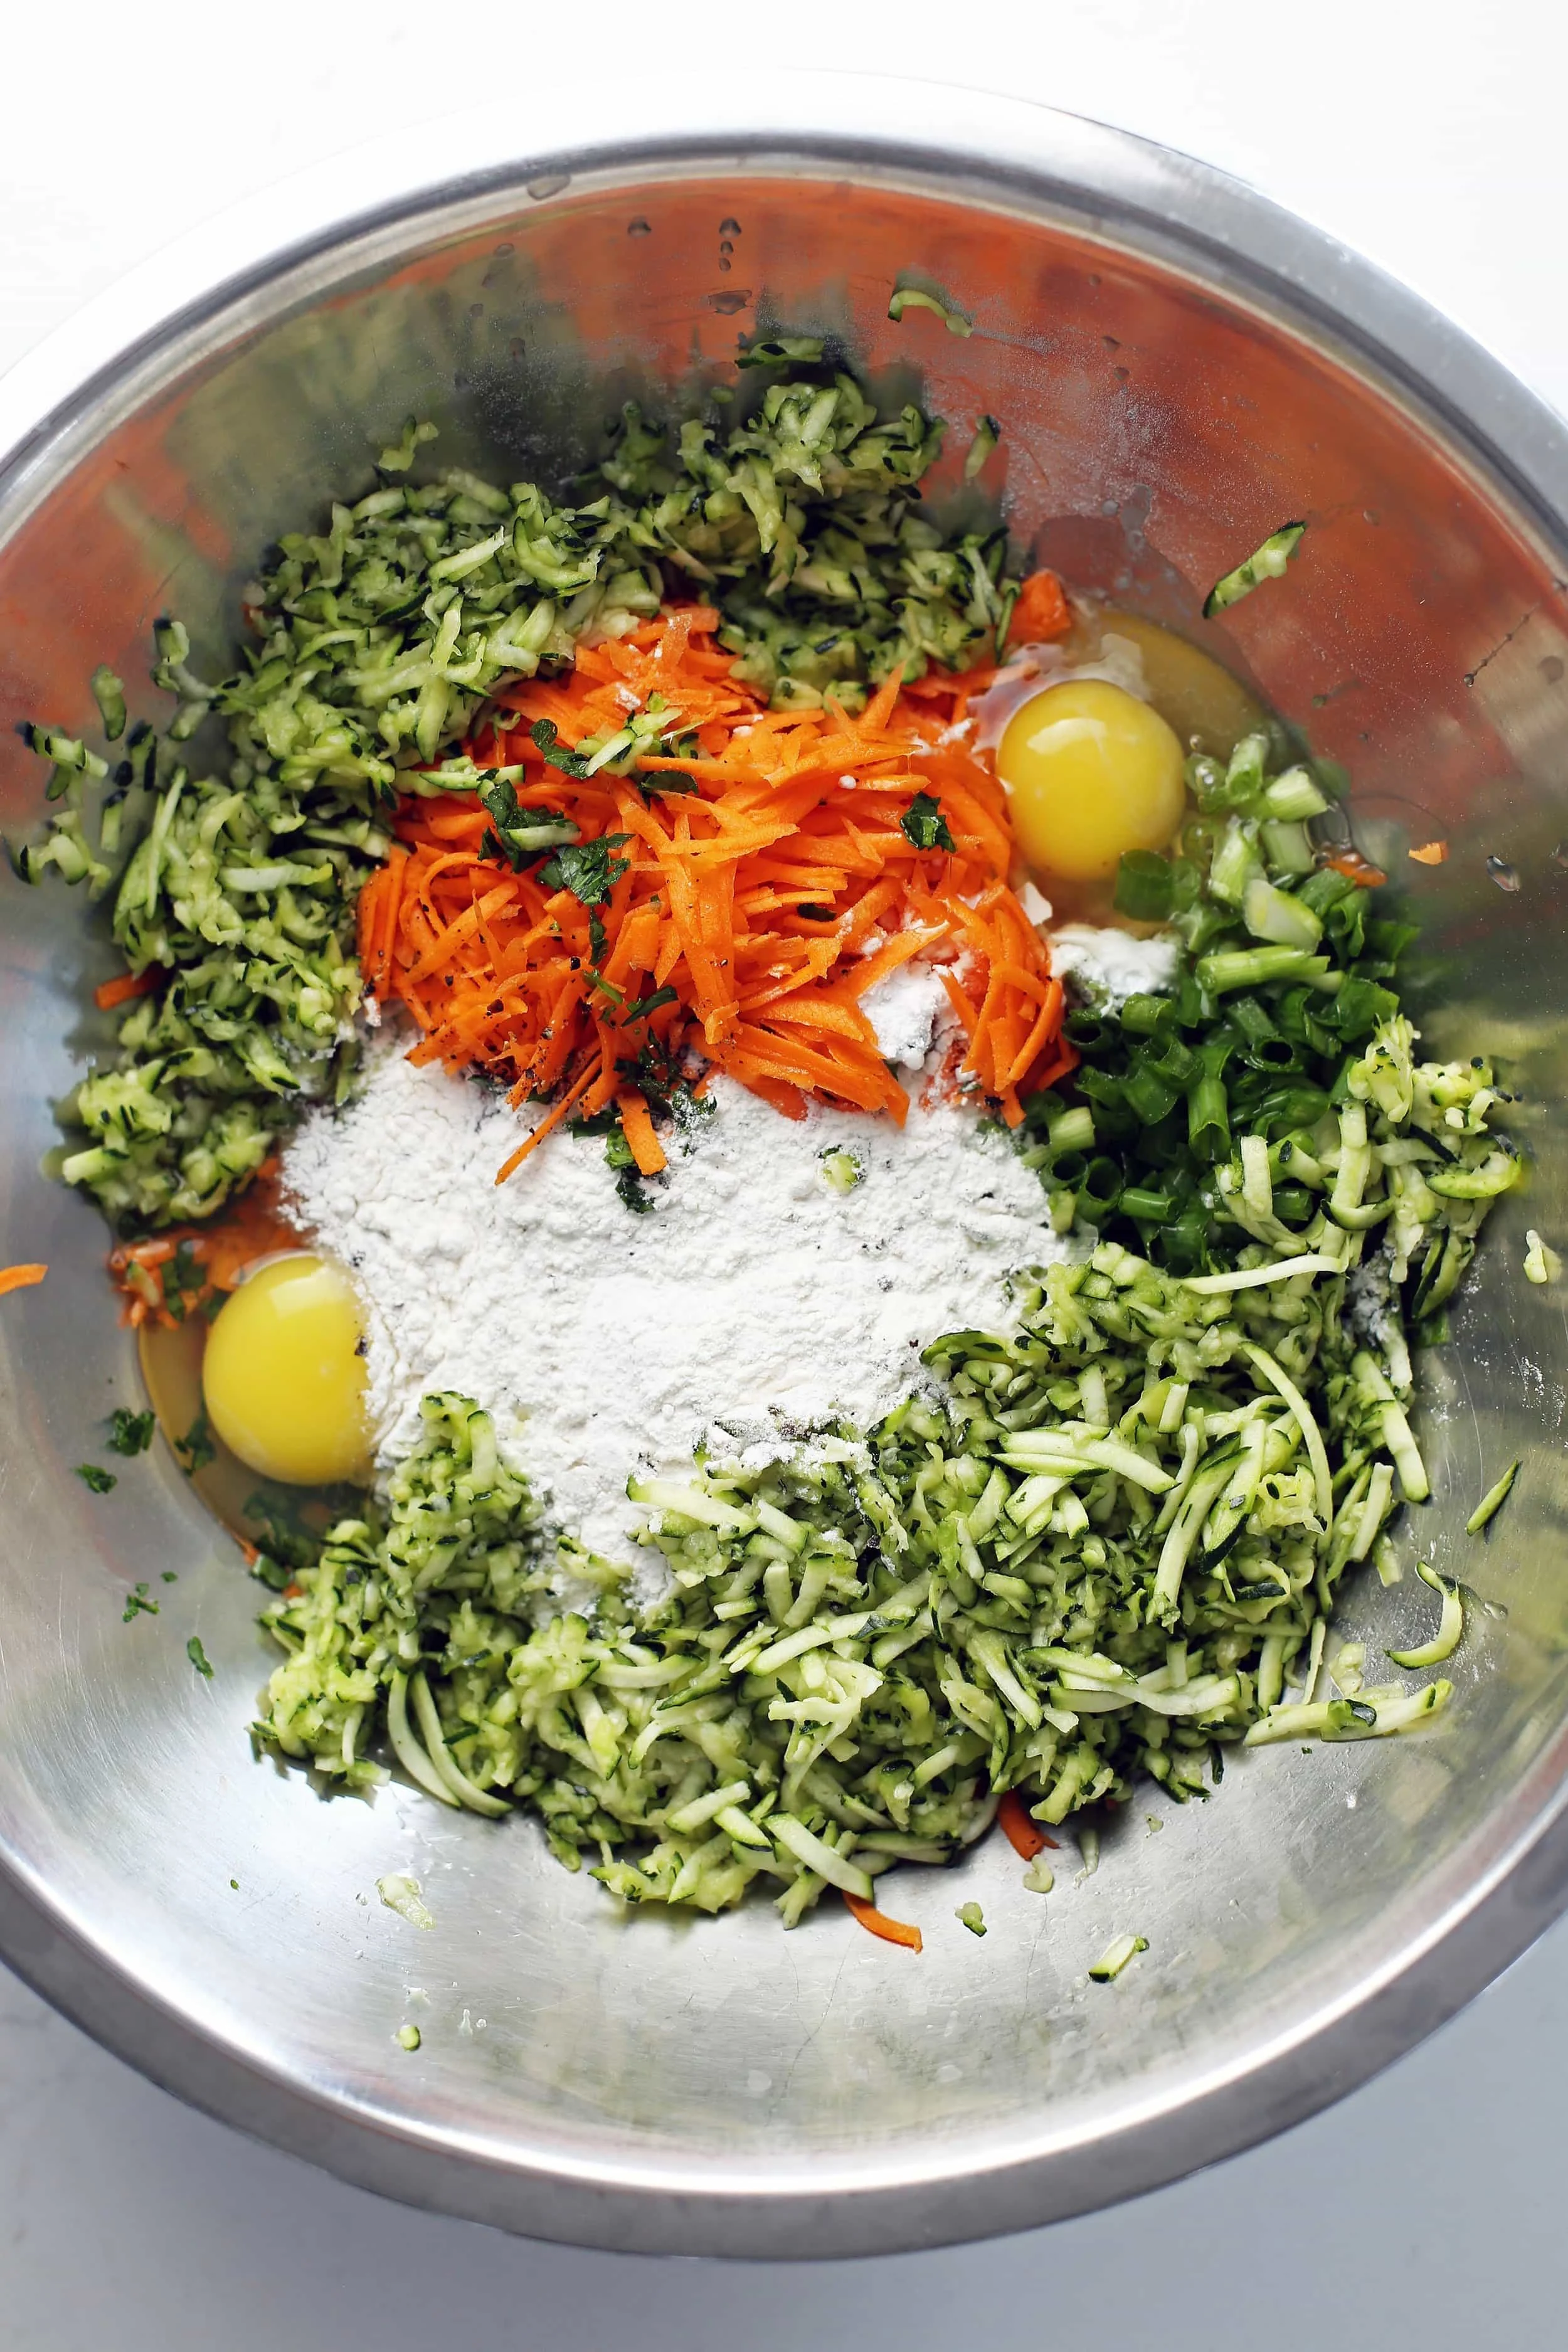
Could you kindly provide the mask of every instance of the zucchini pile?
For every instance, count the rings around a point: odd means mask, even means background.
[[[761,1876],[790,1925],[829,1886],[863,1897],[896,1862],[945,1863],[982,1832],[1009,1789],[1048,1825],[1152,1777],[1179,1801],[1207,1794],[1235,1744],[1387,1737],[1431,1718],[1452,1696],[1447,1679],[1365,1684],[1360,1646],[1326,1647],[1338,1588],[1362,1562],[1395,1576],[1388,1522],[1431,1490],[1410,1415],[1413,1342],[1435,1338],[1491,1201],[1518,1177],[1519,1159],[1489,1126],[1501,1096],[1485,1062],[1425,1063],[1391,981],[1410,931],[1374,917],[1370,891],[1320,859],[1307,828],[1330,807],[1319,781],[1299,766],[1269,778],[1265,738],[1193,778],[1200,810],[1173,860],[1131,862],[1121,895],[1174,922],[1184,942],[1173,992],[1073,1016],[1083,1061],[1070,1091],[1036,1098],[1022,1136],[1068,1256],[1016,1279],[1009,1328],[947,1334],[925,1352],[926,1384],[876,1431],[835,1430],[763,1471],[709,1459],[689,1481],[632,1481],[645,1544],[668,1564],[668,1597],[638,1616],[609,1564],[550,1546],[524,1483],[499,1463],[488,1418],[466,1398],[427,1399],[424,1445],[393,1483],[386,1512],[341,1525],[266,1618],[289,1655],[272,1679],[259,1736],[332,1778],[364,1786],[384,1726],[403,1765],[435,1795],[489,1812],[524,1803],[542,1817],[554,1852],[627,1899],[726,1908]],[[1391,1663],[1438,1665],[1461,1638],[1463,1601],[1431,1576],[1442,1605],[1432,1640]],[[563,1567],[599,1592],[577,1610],[542,1601]]]
[[[1005,573],[1005,533],[945,532],[922,511],[920,484],[940,453],[945,427],[911,404],[888,415],[814,338],[756,343],[740,360],[746,396],[715,386],[706,413],[668,430],[626,408],[603,462],[560,503],[531,481],[503,488],[455,467],[425,484],[407,478],[434,428],[410,421],[400,442],[382,450],[374,488],[351,502],[333,502],[324,530],[286,535],[245,604],[257,633],[237,672],[214,684],[197,674],[180,623],[159,623],[153,681],[177,702],[164,731],[128,722],[122,682],[101,669],[93,682],[107,743],[126,740],[118,766],[57,726],[30,729],[29,742],[50,763],[48,834],[12,853],[18,875],[114,890],[113,934],[133,974],[153,984],[120,1025],[115,1054],[76,1089],[69,1113],[86,1139],[62,1163],[124,1234],[212,1215],[247,1181],[304,1108],[339,1098],[353,1082],[361,984],[353,940],[358,889],[387,852],[389,817],[401,793],[479,791],[484,780],[458,749],[503,683],[570,663],[578,641],[625,635],[674,593],[712,601],[739,676],[782,707],[817,707],[829,690],[852,710],[895,668],[912,680],[932,661],[962,669],[1003,639],[1017,585]]]

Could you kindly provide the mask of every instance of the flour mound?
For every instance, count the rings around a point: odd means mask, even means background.
[[[1116,1010],[1132,994],[1165,992],[1174,985],[1181,943],[1170,933],[1141,938],[1116,929],[1066,923],[1050,935],[1052,971],[1068,984],[1069,992],[1101,1010]]]
[[[815,1108],[797,1123],[721,1076],[712,1082],[712,1115],[671,1144],[669,1172],[648,1185],[649,1213],[634,1214],[617,1194],[601,1139],[556,1131],[503,1187],[493,1181],[523,1124],[492,1088],[388,1055],[351,1107],[309,1118],[285,1156],[284,1188],[323,1249],[351,1268],[367,1307],[370,1400],[383,1468],[407,1454],[418,1434],[418,1399],[438,1388],[472,1395],[494,1414],[502,1454],[530,1478],[558,1527],[612,1560],[633,1559],[626,1479],[640,1468],[680,1475],[705,1437],[731,1454],[763,1445],[775,1453],[837,1417],[868,1425],[921,1383],[920,1349],[949,1328],[1008,1324],[1005,1276],[1060,1256],[1038,1182],[1008,1145],[958,1103],[910,1110],[907,1124]],[[856,1155],[862,1179],[846,1192],[830,1183],[821,1155],[846,1150]]]

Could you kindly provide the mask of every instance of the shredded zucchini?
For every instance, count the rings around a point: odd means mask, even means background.
[[[1203,608],[1205,617],[1210,617],[1242,600],[1264,581],[1281,577],[1307,527],[1304,521],[1289,523],[1268,536],[1250,556],[1220,578],[1207,596]]]
[[[1531,1228],[1526,1234],[1527,1250],[1522,1267],[1527,1279],[1535,1285],[1543,1286],[1554,1280],[1560,1270],[1561,1263],[1558,1254],[1546,1244],[1540,1233]]]
[[[1387,1654],[1392,1664],[1409,1669],[1421,1669],[1445,1662],[1457,1648],[1464,1629],[1464,1607],[1458,1586],[1441,1576],[1427,1563],[1417,1563],[1416,1574],[1440,1597],[1442,1607],[1437,1632],[1427,1643],[1403,1650],[1388,1650]]]
[[[1133,1958],[1149,1948],[1148,1939],[1141,1936],[1124,1935],[1116,1938],[1098,1960],[1089,1967],[1089,1974],[1091,1980],[1099,1982],[1112,1982],[1120,1976]]]
[[[258,635],[227,677],[205,677],[178,620],[157,623],[153,681],[176,705],[161,735],[137,721],[118,768],[61,728],[32,727],[27,740],[50,763],[48,834],[12,856],[19,876],[115,890],[113,933],[132,971],[162,979],[120,1022],[117,1050],[76,1091],[70,1116],[85,1134],[62,1168],[126,1232],[211,1215],[249,1179],[300,1110],[352,1086],[361,981],[354,951],[354,900],[388,846],[386,818],[400,793],[482,791],[500,855],[555,846],[561,876],[590,903],[614,878],[588,869],[571,826],[519,825],[508,779],[451,755],[498,686],[570,661],[578,641],[618,636],[656,613],[670,590],[714,602],[738,675],[782,707],[818,706],[829,693],[853,710],[888,675],[968,666],[996,643],[1011,597],[1005,532],[948,533],[921,508],[920,484],[941,449],[944,426],[910,404],[888,414],[810,338],[784,337],[748,351],[749,398],[667,430],[626,407],[602,463],[563,505],[530,481],[503,488],[455,467],[425,484],[407,478],[435,428],[411,419],[363,494],[333,501],[320,530],[289,534],[247,602]],[[101,666],[91,684],[107,741],[127,728],[122,682]],[[588,765],[636,751],[652,714],[638,714]]]
[[[427,1398],[423,1442],[381,1497],[303,1554],[263,1618],[283,1650],[257,1731],[279,1752],[355,1790],[384,1778],[384,1750],[436,1801],[492,1816],[531,1808],[558,1856],[626,1899],[725,1909],[763,1878],[791,1926],[831,1886],[862,1900],[899,1861],[949,1862],[986,1828],[1006,1790],[1052,1825],[1152,1776],[1178,1801],[1209,1793],[1228,1745],[1392,1736],[1440,1714],[1451,1684],[1367,1689],[1344,1648],[1321,1696],[1327,1626],[1342,1579],[1368,1559],[1390,1579],[1389,1520],[1431,1489],[1410,1413],[1413,1344],[1437,1338],[1486,1215],[1520,1168],[1489,1117],[1505,1101],[1486,1062],[1425,1062],[1393,982],[1412,934],[1321,856],[1313,828],[1341,788],[1269,732],[1187,765],[1197,813],[1172,859],[1141,852],[1119,877],[1118,904],[1176,929],[1183,955],[1172,991],[1070,1015],[1079,1065],[1068,1087],[1031,1100],[1017,1142],[1040,1174],[1050,1229],[1079,1237],[1074,1261],[1016,1276],[1007,1328],[945,1334],[923,1356],[924,1386],[876,1430],[836,1429],[762,1470],[709,1458],[689,1479],[632,1482],[668,1593],[638,1616],[617,1569],[546,1536],[525,1479],[504,1462],[479,1402]],[[593,908],[615,887],[621,835],[584,846],[563,818],[517,808],[514,771],[479,772],[458,748],[496,688],[635,626],[677,585],[715,602],[738,674],[786,709],[968,663],[1004,638],[1012,593],[1003,534],[945,536],[918,501],[943,430],[911,404],[889,416],[808,338],[780,338],[748,350],[749,401],[668,434],[630,407],[575,506],[452,468],[426,485],[406,479],[431,432],[412,419],[368,493],[282,545],[252,599],[259,638],[237,674],[208,683],[177,621],[158,624],[154,680],[176,703],[163,735],[128,721],[121,683],[104,668],[92,681],[106,740],[126,739],[118,769],[62,729],[31,729],[57,814],[18,870],[116,890],[113,929],[132,973],[163,976],[120,1020],[118,1051],[76,1091],[84,1141],[62,1168],[126,1226],[208,1215],[249,1178],[301,1106],[342,1095],[354,1074],[354,903],[402,793],[464,791],[483,801],[498,857],[552,853],[552,877]],[[540,722],[545,761],[574,774],[634,763],[666,724],[651,705],[605,743],[567,749]],[[1215,588],[1213,612],[1283,571],[1305,526],[1289,525]],[[1395,1664],[1440,1664],[1463,1632],[1458,1591],[1423,1570],[1444,1602],[1437,1634]],[[952,847],[940,803],[918,793],[900,822],[922,854]],[[629,1208],[646,1207],[623,1136],[608,1133]],[[852,1153],[827,1151],[824,1181],[847,1191],[861,1174]],[[1090,1974],[1110,1981],[1144,1942],[1121,1937]],[[963,314],[907,288],[890,310],[924,306],[966,334]],[[983,419],[968,475],[995,444]]]
[[[383,1736],[412,1778],[445,1801],[490,1812],[519,1802],[540,1813],[555,1853],[627,1899],[725,1908],[764,1878],[791,1925],[831,1885],[860,1896],[897,1861],[947,1862],[981,1831],[1009,1788],[1048,1826],[1152,1777],[1178,1801],[1208,1793],[1228,1745],[1387,1737],[1429,1722],[1450,1700],[1449,1683],[1364,1689],[1352,1649],[1335,1656],[1336,1696],[1319,1696],[1326,1629],[1342,1578],[1369,1559],[1392,1575],[1385,1529],[1397,1508],[1430,1491],[1410,1412],[1412,1353],[1461,1279],[1490,1202],[1519,1170],[1488,1118],[1503,1100],[1486,1063],[1425,1063],[1390,981],[1410,932],[1373,914],[1369,894],[1330,867],[1304,876],[1276,861],[1260,818],[1271,793],[1306,807],[1301,770],[1270,780],[1271,744],[1251,738],[1226,768],[1194,762],[1194,791],[1210,811],[1168,884],[1185,954],[1173,992],[1071,1017],[1082,1060],[1072,1095],[1036,1097],[1019,1139],[1049,1195],[1050,1222],[1084,1236],[1076,1261],[1016,1278],[1011,1328],[946,1334],[924,1352],[927,1388],[870,1433],[844,1428],[763,1470],[709,1459],[691,1478],[633,1480],[646,1544],[668,1564],[668,1597],[640,1619],[605,1564],[574,1554],[563,1564],[598,1584],[597,1600],[563,1611],[526,1484],[500,1463],[486,1415],[467,1399],[428,1399],[426,1440],[380,1509],[340,1527],[265,1619],[291,1654],[272,1678],[261,1736],[351,1788],[374,1780]],[[1299,952],[1235,945],[1254,879],[1302,908],[1321,949],[1307,972],[1266,962],[1213,993],[1203,974],[1217,957]],[[1394,1663],[1440,1664],[1458,1641],[1463,1604],[1439,1579],[1444,1614],[1435,1641]]]
[[[1486,1494],[1467,1522],[1467,1533],[1473,1535],[1482,1532],[1508,1499],[1521,1466],[1521,1462],[1516,1459],[1503,1475]]]
[[[900,322],[908,310],[916,309],[929,311],[942,320],[949,331],[963,338],[968,338],[973,331],[972,320],[957,307],[918,287],[900,285],[893,292],[889,299],[887,316],[895,323]]]

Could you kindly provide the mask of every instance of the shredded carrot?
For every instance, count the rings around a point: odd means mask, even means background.
[[[1029,575],[1024,582],[1014,608],[1009,633],[1010,642],[1019,645],[1054,641],[1067,635],[1072,626],[1072,614],[1058,577],[1047,569]]]
[[[595,1063],[579,1076],[571,1087],[499,1170],[495,1181],[498,1186],[508,1179],[553,1129],[602,1074],[602,1063]]]
[[[656,1136],[648,1107],[642,1095],[627,1090],[617,1097],[623,1131],[638,1171],[645,1176],[657,1175],[667,1166],[666,1155]]]
[[[40,1284],[47,1275],[47,1267],[43,1264],[21,1264],[0,1269],[0,1296]]]
[[[874,1904],[846,1890],[841,1890],[844,1900],[852,1916],[862,1927],[881,1939],[921,1952],[923,1948],[923,1938],[918,1927],[896,1919],[879,1910]]]
[[[997,1809],[997,1822],[1013,1848],[1024,1860],[1032,1860],[1045,1848],[1058,1845],[1034,1821],[1016,1790],[1009,1790],[1002,1797]]]
[[[302,1238],[283,1213],[278,1198],[279,1160],[266,1160],[247,1190],[216,1223],[176,1226],[143,1241],[118,1244],[109,1255],[109,1270],[126,1302],[123,1320],[137,1328],[149,1319],[169,1328],[212,1307],[216,1299],[237,1287],[247,1270],[258,1260],[303,1244]],[[179,1261],[179,1280],[166,1282],[163,1270]]]
[[[1328,866],[1361,887],[1369,889],[1383,886],[1387,880],[1386,873],[1366,859],[1356,850],[1352,848],[1331,856],[1325,861]]]
[[[577,828],[579,854],[604,841],[598,877],[530,856],[513,872],[485,809],[455,795],[405,798],[396,819],[397,845],[358,902],[361,965],[378,1000],[403,1003],[421,1030],[414,1060],[481,1068],[556,1108],[506,1165],[510,1174],[576,1101],[586,1117],[619,1099],[626,1139],[644,1174],[665,1164],[652,1125],[691,1054],[798,1118],[811,1097],[905,1119],[909,1098],[880,1055],[861,1000],[875,982],[915,953],[935,961],[967,1016],[964,1072],[1016,1126],[1040,1071],[1072,1066],[1046,950],[1007,882],[1014,853],[1003,788],[944,729],[973,678],[926,678],[917,698],[888,679],[858,716],[838,707],[775,712],[734,678],[710,607],[671,609],[619,640],[579,648],[571,673],[512,688],[468,748],[479,766],[512,769],[520,823],[556,814]],[[612,736],[660,696],[665,735],[631,776],[574,776],[546,760],[532,730],[548,720],[559,751]],[[953,846],[922,851],[900,822],[921,793],[937,801]],[[1047,591],[1029,583],[1047,619]]]
[[[94,1002],[101,1011],[110,1011],[122,1003],[153,992],[163,976],[162,967],[150,966],[139,974],[123,973],[99,985],[94,991]]]
[[[1438,839],[1410,849],[1408,855],[1411,860],[1428,866],[1436,866],[1446,862],[1448,855],[1448,845],[1446,840]]]

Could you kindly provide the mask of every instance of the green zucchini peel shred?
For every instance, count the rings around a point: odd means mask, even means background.
[[[1522,1465],[1521,1460],[1516,1459],[1483,1497],[1467,1522],[1467,1533],[1472,1535],[1480,1534],[1495,1517],[1508,1498]]]
[[[1421,1669],[1445,1662],[1456,1650],[1464,1631],[1464,1607],[1458,1585],[1440,1576],[1435,1569],[1426,1563],[1417,1563],[1416,1573],[1420,1579],[1440,1596],[1442,1606],[1437,1633],[1426,1643],[1405,1650],[1389,1650],[1386,1654],[1393,1664],[1407,1669]]]
[[[887,316],[895,323],[900,322],[907,310],[917,309],[926,310],[939,318],[951,332],[965,339],[973,332],[973,320],[962,310],[919,287],[897,287],[889,299]]]
[[[1088,1971],[1090,1980],[1109,1984],[1116,1979],[1133,1958],[1149,1948],[1149,1941],[1145,1937],[1128,1934],[1117,1937]]]
[[[1271,533],[1246,560],[1221,577],[1209,593],[1203,606],[1204,617],[1211,617],[1241,601],[1265,581],[1281,577],[1290,558],[1295,552],[1308,526],[1304,521],[1292,521]]]

